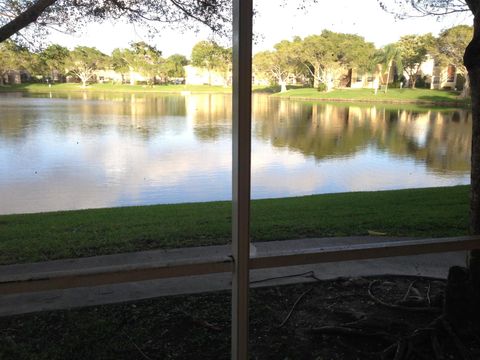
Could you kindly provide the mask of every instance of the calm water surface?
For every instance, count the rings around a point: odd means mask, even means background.
[[[166,96],[135,94],[80,94],[54,95],[0,94],[0,214],[102,207],[231,199],[231,96],[213,95]],[[255,95],[252,143],[252,198],[263,198],[365,190],[376,190],[469,184],[471,116],[468,110],[438,111],[426,109],[412,110],[378,106],[350,106],[294,102]]]

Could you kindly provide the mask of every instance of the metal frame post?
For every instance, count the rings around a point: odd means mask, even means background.
[[[233,141],[232,156],[232,178],[233,198],[232,221],[232,254],[234,263],[232,277],[232,307],[231,358],[235,360],[246,360],[248,356],[248,315],[249,269],[250,215],[251,130],[252,62],[252,30],[253,0],[233,0],[233,91],[232,132]]]

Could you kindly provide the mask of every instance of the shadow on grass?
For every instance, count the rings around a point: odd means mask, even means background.
[[[422,101],[434,103],[444,103],[442,104],[448,103],[457,104],[465,106],[467,106],[471,105],[471,99],[469,98],[463,98],[459,96],[458,97],[458,93],[451,91],[453,92],[448,92],[453,95],[457,95],[457,97],[455,98],[448,98],[441,96],[435,95],[419,96],[417,100]]]

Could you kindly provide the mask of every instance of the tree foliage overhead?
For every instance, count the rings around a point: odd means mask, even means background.
[[[216,33],[223,33],[228,29],[231,19],[231,0],[216,0],[194,1],[172,0],[38,0],[34,1],[28,0],[0,0],[0,43],[30,25],[30,32],[42,32],[54,28],[58,28],[68,31],[74,31],[89,22],[101,22],[105,20],[122,20],[143,25],[153,31],[153,24],[163,23],[171,26],[195,28],[202,24],[206,26]]]
[[[471,4],[476,2],[476,0],[464,1],[466,0],[377,0],[381,8],[401,19],[409,17],[442,16],[458,13],[467,13],[471,10],[473,13],[473,7],[478,7],[478,4]]]
[[[76,31],[86,24],[93,22],[98,23],[107,20],[123,21],[140,25],[153,33],[159,30],[159,24],[163,24],[180,29],[194,29],[198,30],[201,26],[205,26],[215,33],[221,35],[230,35],[232,19],[232,0],[0,0],[0,43],[13,36],[27,37],[29,40],[36,39],[54,29],[70,32]],[[296,4],[298,9],[304,9],[310,4],[318,3],[318,0],[297,0]],[[289,0],[280,0],[275,4],[279,7]]]

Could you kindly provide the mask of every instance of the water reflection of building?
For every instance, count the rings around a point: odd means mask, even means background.
[[[430,170],[441,173],[454,171],[468,172],[470,166],[471,138],[471,114],[465,110],[446,111],[397,109],[363,106],[346,106],[326,104],[310,104],[296,103],[275,99],[255,101],[255,116],[257,121],[253,133],[279,147],[286,147],[319,159],[343,156],[351,156],[372,146],[395,156],[412,158],[427,165]]]
[[[187,96],[185,98],[186,106],[189,122],[192,123],[195,135],[202,140],[216,140],[222,137],[230,137],[231,131],[231,96],[227,96],[218,94],[197,94],[199,95]]]

